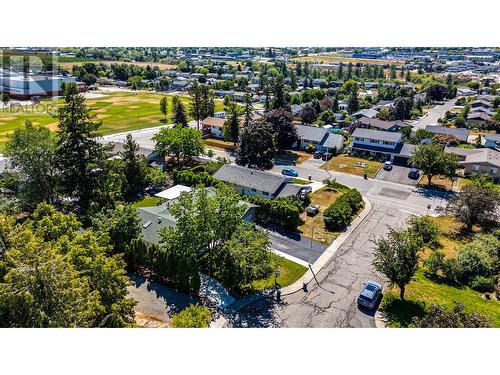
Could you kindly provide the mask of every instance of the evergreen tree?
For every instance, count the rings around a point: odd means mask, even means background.
[[[203,112],[203,97],[202,88],[196,81],[189,90],[189,93],[191,97],[191,100],[189,109],[189,113],[192,118],[197,122],[197,129],[199,130],[200,119],[201,120],[206,117]],[[180,113],[178,119],[182,122],[173,121],[177,124],[182,124],[185,126]],[[177,112],[178,105],[175,111]]]
[[[64,103],[57,111],[56,117],[59,121],[58,140],[58,147],[56,155],[57,165],[60,172],[61,186],[62,191],[69,196],[77,199],[77,207],[84,212],[89,206],[98,193],[98,186],[104,176],[103,165],[108,156],[105,148],[98,140],[99,136],[97,132],[102,123],[94,121],[96,117],[85,104],[85,100],[74,83],[69,83],[65,85],[64,96]]]
[[[246,92],[244,98],[244,110],[243,117],[244,115],[243,123],[246,128],[252,121],[253,119],[253,107],[252,100],[251,96],[249,92]]]
[[[134,141],[131,134],[127,134],[125,142],[123,146],[123,150],[120,154],[123,159],[124,165],[124,170],[123,168],[124,176],[126,181],[124,194],[128,197],[131,197],[138,193],[142,192],[146,186],[147,168],[147,163],[144,156],[138,154],[140,147],[138,143]]]
[[[160,101],[160,110],[164,117],[165,123],[167,118],[167,116],[166,118],[168,111],[168,99],[165,95]]]
[[[337,74],[339,80],[343,79],[343,64],[344,63],[340,62]]]
[[[255,121],[257,122],[252,122],[243,128],[240,138],[240,143],[236,152],[236,164],[262,170],[267,170],[273,167],[273,160],[276,150],[276,146],[272,127],[267,123]]]
[[[178,100],[176,105],[174,114],[173,121],[176,125],[180,125],[187,128],[188,124],[187,117],[183,103],[179,100]]]
[[[229,116],[224,125],[224,139],[232,141],[236,146],[236,143],[239,137],[239,120],[237,110],[235,105],[233,105]]]

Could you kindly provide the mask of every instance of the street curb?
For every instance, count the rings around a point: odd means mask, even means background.
[[[370,212],[372,208],[370,201],[365,197],[363,196],[364,207],[360,214],[353,220],[345,232],[341,233],[315,262],[302,277],[289,286],[279,289],[281,296],[289,295],[297,292],[303,289],[303,285],[307,284],[313,280],[318,272],[332,259],[336,252],[352,233],[357,228]],[[230,310],[237,311],[254,302],[261,299],[268,298],[276,293],[278,291],[275,289],[254,294],[246,299],[239,300],[228,306],[226,309]]]

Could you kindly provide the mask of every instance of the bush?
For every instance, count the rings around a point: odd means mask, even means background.
[[[460,248],[457,255],[457,262],[461,270],[461,280],[466,283],[467,283],[476,276],[487,276],[491,275],[493,266],[490,259],[486,253],[476,246],[472,242]]]
[[[191,170],[175,170],[171,173],[175,184],[181,184],[189,186],[203,185],[204,186],[217,186],[223,182],[216,179],[206,172],[194,172]]]
[[[456,259],[446,259],[443,264],[443,266],[442,271],[445,278],[450,281],[454,283],[458,283],[460,281],[462,272],[458,263]]]
[[[196,305],[191,304],[186,308],[179,313],[173,316],[171,322],[171,327],[178,328],[208,328],[211,320],[211,315],[210,311],[207,307],[196,304]]]
[[[353,211],[347,200],[340,200],[338,199],[324,211],[323,215],[325,228],[329,230],[337,230],[345,228],[350,222],[352,217]]]
[[[408,222],[409,226],[409,230],[416,235],[420,236],[422,238],[423,244],[432,248],[436,247],[438,245],[439,227],[427,217],[412,217]]]
[[[259,207],[256,212],[257,220],[263,223],[271,223],[279,225],[293,231],[297,229],[301,222],[299,214],[303,211],[303,203],[298,199],[290,198],[288,197],[272,199],[265,199],[258,196],[242,196],[242,198],[251,203],[258,205]]]
[[[473,289],[479,292],[493,292],[495,289],[495,282],[494,278],[489,278],[481,276],[476,276],[470,281],[469,286]]]
[[[363,206],[363,202],[361,194],[355,189],[351,189],[345,193],[338,198],[337,200],[344,201],[351,207],[352,213],[353,214],[357,213],[358,210]]]
[[[424,266],[432,273],[430,274],[436,275],[440,270],[443,271],[444,267],[445,259],[445,255],[443,252],[439,251],[435,251],[430,254],[429,258],[424,261]]]

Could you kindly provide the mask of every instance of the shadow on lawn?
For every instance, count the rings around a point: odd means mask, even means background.
[[[425,313],[425,305],[423,302],[407,300],[403,301],[396,297],[389,294],[384,300],[382,304],[382,309],[390,327],[408,327],[412,322],[413,317],[422,317]]]

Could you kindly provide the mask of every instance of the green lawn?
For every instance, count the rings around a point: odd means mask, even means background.
[[[135,202],[131,205],[133,208],[148,207],[156,206],[160,199],[160,198],[152,196],[147,196],[143,198],[142,199]]]
[[[127,92],[108,93],[105,97],[86,100],[87,104],[91,106],[98,119],[102,121],[100,131],[103,135],[163,125],[163,117],[159,108],[159,102],[162,95],[152,93],[140,92],[135,93]],[[22,127],[26,120],[30,120],[36,125],[47,126],[50,130],[57,131],[57,121],[44,108],[49,107],[49,112],[54,113],[57,106],[61,104],[62,100],[43,100],[42,105],[25,107],[15,110],[0,110],[0,148],[7,139],[7,135],[17,128]],[[167,119],[169,123],[172,111],[172,96],[168,96],[169,100]],[[190,98],[186,97],[179,98],[188,111]],[[216,111],[222,110],[223,106],[222,101],[216,101]]]
[[[282,257],[279,257],[279,267],[280,273],[276,280],[279,287],[284,287],[290,285],[300,278],[307,270],[307,268],[294,262]],[[273,288],[275,287],[275,279],[274,275],[266,279],[255,281],[247,288],[245,288],[247,292],[251,292],[260,291]]]
[[[500,301],[491,300],[489,301],[482,298],[480,293],[473,290],[467,287],[456,287],[443,283],[438,280],[431,280],[425,274],[425,270],[422,268],[417,271],[413,280],[408,286],[405,295],[406,299],[405,303],[399,300],[399,290],[396,288],[389,288],[385,293],[381,308],[385,313],[388,319],[389,326],[394,327],[404,327],[411,323],[411,316],[420,315],[424,312],[426,307],[433,303],[444,305],[449,308],[453,308],[453,301],[459,302],[464,304],[465,311],[470,313],[475,312],[480,313],[489,318],[492,326],[496,327],[500,327]]]
[[[370,178],[374,177],[377,172],[380,168],[382,164],[380,162],[352,156],[342,154],[332,158],[321,166],[322,169],[331,170],[361,176],[363,176],[366,172]]]
[[[299,185],[307,185],[312,184],[312,181],[302,179],[298,178],[296,178],[292,180],[291,183]]]

